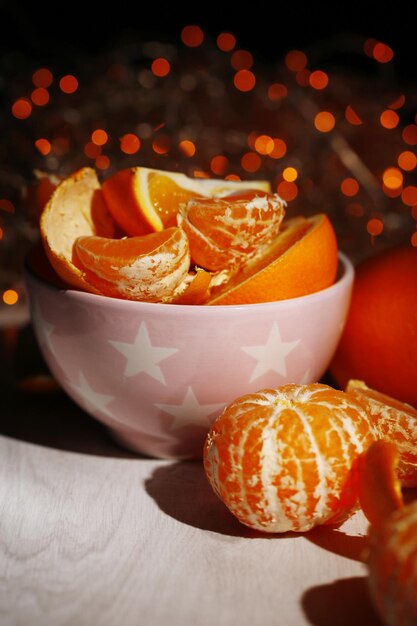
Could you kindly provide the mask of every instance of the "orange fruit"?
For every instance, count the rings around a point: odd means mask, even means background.
[[[379,433],[380,437],[395,444],[399,451],[400,457],[398,467],[398,475],[404,487],[417,487],[417,410],[411,406],[370,388],[363,381],[350,380],[346,387],[346,391],[355,396],[356,400],[361,403],[372,419]]]
[[[269,192],[271,187],[267,181],[230,181],[210,179],[196,179],[188,177],[185,174],[142,167],[135,167],[117,172],[103,182],[103,192],[107,205],[115,220],[128,235],[135,236],[177,225],[177,214],[180,206],[193,198],[204,196],[220,196],[243,189],[256,189]]]
[[[114,223],[102,199],[100,184],[95,171],[87,167],[77,171],[61,181],[56,188],[42,212],[40,220],[40,232],[43,245],[50,263],[57,274],[65,283],[82,290],[96,292],[95,288],[85,281],[81,271],[74,264],[72,260],[74,240],[79,236],[86,235],[99,235],[109,237],[114,236]]]
[[[372,388],[417,407],[417,249],[410,246],[401,246],[382,253],[359,264],[356,268],[356,274],[350,307],[342,337],[330,368],[331,373],[338,385],[344,387],[349,379],[363,380]]]
[[[196,268],[194,272],[189,272],[188,275],[178,289],[176,294],[172,300],[172,303],[179,304],[195,305],[200,304],[205,304],[209,296],[213,277],[211,273],[206,271],[202,268]]]
[[[119,239],[112,239],[96,236],[78,237],[74,244],[74,262],[83,273],[85,280],[103,294],[111,297],[152,302],[168,302],[175,296],[175,291],[187,276],[190,264],[190,255],[187,237],[179,227],[172,227],[162,231],[141,236]]]
[[[235,268],[247,262],[252,256],[261,254],[277,235],[284,215],[284,203],[277,194],[271,195],[254,192],[250,195],[246,192],[245,197],[237,196],[230,196],[223,198],[196,198],[179,208],[179,223],[186,233],[189,240],[192,259],[198,265],[209,270],[218,271],[228,268]]]
[[[280,232],[270,245],[265,248],[261,255],[255,257],[235,272],[228,282],[213,291],[208,304],[215,305],[244,304],[266,302],[298,297],[318,291],[331,285],[335,280],[338,264],[338,249],[336,236],[332,225],[325,213],[306,218],[300,217],[290,219],[282,224]]]
[[[337,523],[350,515],[356,507],[357,493],[355,465],[359,457],[375,439],[372,423],[360,404],[348,394],[323,384],[315,383],[306,385],[287,384],[275,389],[268,389],[239,397],[227,407],[214,422],[207,436],[203,453],[206,476],[214,491],[234,515],[244,524],[252,528],[268,532],[306,531],[317,525]]]

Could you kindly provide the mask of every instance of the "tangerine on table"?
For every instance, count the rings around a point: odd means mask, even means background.
[[[317,525],[338,523],[350,514],[356,506],[357,494],[355,464],[359,456],[375,440],[375,433],[370,419],[359,403],[347,394],[323,384],[314,383],[307,385],[288,384],[275,389],[267,389],[240,397],[230,404],[214,422],[207,436],[204,448],[204,466],[208,481],[218,496],[236,517],[249,527],[267,532],[306,531]]]
[[[409,245],[391,249],[361,263],[357,267],[351,302],[344,330],[330,369],[332,375],[340,387],[344,387],[349,379],[363,380],[374,389],[417,407],[417,249]]]

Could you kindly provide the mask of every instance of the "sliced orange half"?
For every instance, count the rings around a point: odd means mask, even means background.
[[[142,236],[119,239],[112,239],[95,236],[79,237],[74,244],[74,262],[83,273],[85,280],[104,295],[118,298],[151,302],[168,302],[173,299],[175,291],[186,278],[189,270],[190,258],[188,241],[184,232],[178,227],[172,227],[156,233],[152,233]]]
[[[299,217],[290,219],[282,224],[281,231],[271,244],[262,253],[236,271],[226,283],[212,290],[212,295],[207,304],[214,305],[231,305],[267,302],[303,296],[323,289],[331,285],[335,280],[338,264],[338,246],[334,229],[326,214],[318,214],[311,217]]]
[[[49,261],[57,274],[68,285],[87,291],[96,291],[94,287],[87,283],[84,279],[81,271],[72,263],[73,247],[74,241],[80,236],[98,235],[108,237],[114,237],[114,222],[103,200],[99,181],[96,172],[91,168],[83,168],[64,179],[59,183],[46,205],[41,215],[40,222],[40,230],[42,242]]]
[[[244,189],[258,189],[269,193],[270,189],[269,181],[229,181],[209,179],[195,179],[180,173],[140,167],[129,169],[122,170],[109,177],[103,184],[103,192],[106,203],[115,220],[126,233],[131,236],[141,235],[177,225],[177,214],[180,206],[193,198],[205,196],[220,196]]]

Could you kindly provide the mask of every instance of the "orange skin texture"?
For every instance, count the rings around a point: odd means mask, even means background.
[[[417,406],[417,249],[410,246],[404,246],[389,251],[365,261],[357,266],[350,308],[342,337],[330,368],[331,374],[340,386],[344,388],[349,378],[364,380],[368,386],[413,406]]]

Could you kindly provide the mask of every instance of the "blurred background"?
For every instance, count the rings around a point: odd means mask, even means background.
[[[0,319],[28,321],[22,273],[25,254],[38,238],[37,219],[50,186],[85,164],[96,168],[102,180],[120,168],[138,165],[184,172],[191,176],[244,179],[267,178],[288,204],[287,215],[326,212],[333,221],[341,248],[356,262],[398,243],[417,245],[417,141],[416,30],[411,2],[383,9],[378,5],[346,3],[330,9],[310,3],[280,4],[272,12],[258,5],[214,4],[186,9],[171,2],[134,8],[120,2],[109,11],[93,4],[86,15],[85,6],[76,2],[49,10],[34,3],[27,7],[5,2],[0,5],[0,78],[1,98],[0,181]]]

